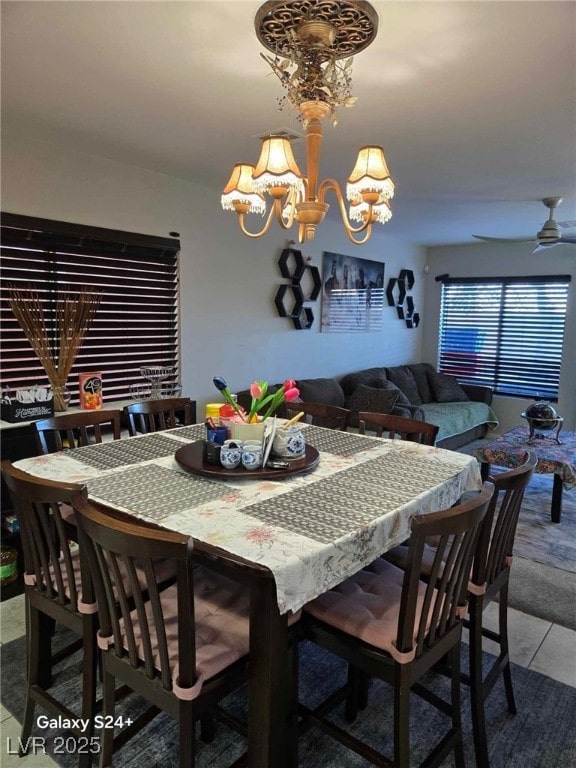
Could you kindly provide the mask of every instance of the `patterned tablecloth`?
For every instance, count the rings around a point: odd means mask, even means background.
[[[478,461],[505,467],[514,467],[520,463],[522,455],[528,450],[536,453],[539,460],[535,471],[542,474],[553,473],[561,477],[564,488],[568,489],[576,486],[576,432],[561,432],[559,436],[561,446],[555,441],[555,432],[547,433],[544,438],[534,438],[531,443],[527,442],[529,435],[529,428],[525,426],[520,426],[509,431],[502,436],[488,443],[476,450],[474,454]]]
[[[203,424],[17,461],[15,466],[34,475],[61,481],[86,483],[90,498],[140,518],[194,537],[269,568],[275,577],[280,612],[294,611],[368,564],[376,557],[408,537],[410,516],[449,507],[466,491],[481,488],[479,465],[474,457],[404,441],[373,438],[310,426],[304,427],[307,441],[321,452],[319,465],[312,473],[281,480],[215,480],[186,472],[172,458],[178,446],[204,437]]]

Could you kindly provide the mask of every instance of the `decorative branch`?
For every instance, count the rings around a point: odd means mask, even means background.
[[[56,301],[56,330],[55,337],[58,342],[52,343],[42,301],[39,293],[31,283],[25,286],[9,285],[8,290],[8,301],[15,316],[35,353],[43,366],[50,381],[53,390],[55,410],[65,410],[66,405],[63,399],[63,390],[82,343],[101,302],[102,294],[89,287],[65,288]]]

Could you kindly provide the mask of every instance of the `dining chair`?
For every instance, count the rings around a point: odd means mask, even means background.
[[[87,737],[86,744],[91,746],[96,702],[96,678],[97,656],[96,638],[97,616],[90,575],[77,549],[69,540],[67,529],[60,510],[60,504],[69,503],[84,492],[81,485],[61,483],[35,477],[17,469],[7,460],[2,460],[1,471],[9,491],[13,507],[19,521],[23,546],[26,619],[27,674],[24,717],[20,741],[20,754],[31,736],[36,703],[54,715],[77,721],[79,716],[58,700],[49,690],[52,685],[52,669],[55,664],[81,648],[82,652],[82,679],[81,716],[88,724],[88,730],[72,729],[77,736]],[[76,635],[76,639],[57,653],[52,653],[52,639],[55,623],[65,626]],[[87,749],[79,755],[79,766],[90,766],[91,750]]]
[[[463,675],[463,681],[470,686],[474,740],[477,768],[488,768],[489,764],[485,716],[485,703],[501,674],[503,678],[508,709],[511,714],[517,713],[512,684],[507,623],[510,568],[512,564],[514,541],[523,497],[538,462],[538,456],[533,452],[526,452],[522,465],[489,478],[496,488],[482,529],[475,559],[473,573],[468,586],[468,619],[464,622],[469,629],[470,663],[469,675]],[[482,641],[483,637],[499,643],[499,654],[487,672],[483,672]],[[498,599],[498,630],[494,631],[483,625],[483,612],[494,599]]]
[[[84,446],[94,443],[102,443],[104,434],[103,429],[111,429],[113,440],[121,439],[121,410],[107,410],[79,411],[63,414],[35,422],[35,426],[37,441],[40,451],[44,454],[69,448]]]
[[[191,399],[187,397],[181,398],[163,398],[136,402],[124,407],[123,411],[127,415],[129,432],[130,436],[135,436],[140,433],[149,433],[173,428],[179,426],[186,426],[192,423]]]
[[[347,431],[347,424],[350,411],[347,409],[322,403],[302,402],[286,402],[284,405],[284,415],[288,420],[300,412],[304,412],[307,421],[314,425],[342,431]]]
[[[73,501],[80,530],[80,545],[86,554],[93,579],[100,620],[98,641],[103,663],[103,717],[114,720],[116,680],[120,681],[148,701],[152,706],[132,725],[114,739],[114,729],[103,729],[101,736],[101,766],[112,765],[112,754],[160,711],[168,712],[179,724],[179,766],[194,767],[195,722],[225,696],[246,682],[249,642],[249,590],[242,584],[196,563],[193,540],[185,535],[144,525],[139,521],[113,519],[100,507],[79,494]],[[177,580],[170,588],[159,592],[153,568],[160,559],[174,562]],[[141,593],[135,572],[136,561],[143,565],[147,590],[147,599],[136,599],[132,606],[127,599],[126,586],[138,597]],[[121,562],[127,574],[126,584],[117,579]],[[117,604],[113,596],[114,584],[119,592]]]
[[[461,674],[461,680],[470,687],[473,733],[477,768],[488,768],[489,764],[485,716],[485,702],[502,674],[509,713],[515,714],[516,710],[511,673],[507,624],[509,580],[516,531],[523,497],[538,462],[538,456],[533,452],[526,452],[522,457],[522,463],[515,468],[489,477],[495,488],[480,534],[474,558],[472,574],[469,580],[467,597],[468,613],[464,623],[469,630],[469,672]],[[482,641],[484,637],[499,644],[499,653],[488,670],[483,671]],[[483,612],[494,599],[498,600],[498,630],[492,630],[483,625]],[[385,560],[405,569],[408,564],[406,546],[399,546],[384,555]],[[433,541],[424,551],[424,579],[430,571],[436,555]]]
[[[333,694],[312,710],[300,705],[304,724],[312,723],[358,754],[376,765],[406,768],[410,767],[410,695],[415,694],[451,717],[451,727],[438,742],[421,765],[438,766],[453,749],[456,767],[463,768],[464,760],[461,724],[459,675],[462,626],[462,602],[480,529],[494,490],[492,482],[485,482],[481,491],[460,504],[437,512],[414,516],[411,521],[411,534],[408,547],[408,564],[405,571],[380,558],[376,568],[364,569],[305,606],[301,629],[304,637],[346,660],[350,670],[359,670],[361,674],[378,677],[394,687],[393,757],[386,756],[325,717],[346,696],[354,695],[353,686],[354,675],[350,675],[344,689]],[[422,677],[444,656],[449,656],[453,671],[448,702],[422,684]],[[430,536],[439,536],[437,555],[427,582],[421,580],[422,560],[426,539]]]
[[[359,412],[359,434],[366,434],[367,430],[374,431],[377,437],[381,437],[385,433],[391,440],[397,436],[403,440],[407,440],[433,446],[439,430],[439,426],[418,420],[396,415],[371,412]]]

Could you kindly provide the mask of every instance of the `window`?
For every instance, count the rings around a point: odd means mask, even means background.
[[[178,372],[179,360],[178,308],[178,240],[96,228],[4,213],[1,222],[2,260],[0,320],[2,325],[0,374],[2,390],[12,393],[15,388],[49,384],[44,370],[10,309],[6,295],[6,285],[31,286],[40,294],[49,330],[55,328],[55,302],[59,292],[82,286],[94,287],[102,293],[102,301],[74,364],[68,383],[72,396],[71,405],[78,405],[78,373],[102,371],[104,400],[117,400],[129,397],[131,383],[142,382],[139,367],[157,365],[174,367]]]
[[[448,278],[443,281],[442,294],[438,367],[443,373],[456,375],[461,382],[491,386],[497,394],[557,401],[562,358],[562,350],[570,275],[522,278]]]

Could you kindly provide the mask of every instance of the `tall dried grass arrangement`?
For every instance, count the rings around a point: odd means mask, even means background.
[[[11,308],[22,329],[45,370],[53,390],[55,411],[62,411],[68,406],[63,397],[66,382],[76,357],[102,298],[102,294],[89,287],[65,288],[56,300],[55,329],[51,334],[39,292],[30,284],[26,286],[8,286],[8,300]]]

